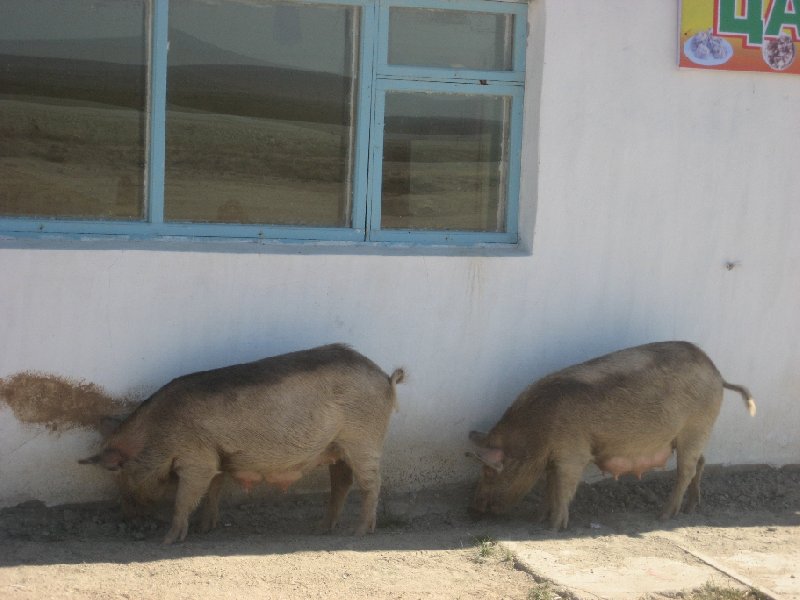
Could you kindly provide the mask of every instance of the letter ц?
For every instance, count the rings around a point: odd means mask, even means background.
[[[714,17],[714,29],[717,34],[744,37],[743,47],[757,47],[761,46],[765,37],[778,37],[784,28],[792,30],[792,38],[796,41],[800,40],[800,13],[796,8],[800,4],[800,0],[773,0],[769,5],[769,12],[764,16],[764,0],[741,0],[741,5],[744,10],[744,14],[740,14],[737,10],[740,0],[716,0],[716,9]]]

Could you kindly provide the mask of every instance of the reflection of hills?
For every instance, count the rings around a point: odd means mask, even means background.
[[[168,108],[179,108],[248,116],[339,124],[344,124],[349,120],[346,102],[349,98],[350,78],[324,72],[257,66],[231,65],[189,65],[170,67],[168,71]]]
[[[144,109],[146,88],[145,45],[141,37],[113,38],[0,40],[0,93],[102,103],[129,108]]]
[[[499,122],[477,119],[440,117],[385,116],[385,129],[387,136],[391,135],[398,139],[410,136],[474,136],[495,135],[498,140],[502,139],[503,124]]]
[[[6,55],[0,55],[0,93],[94,102],[124,107],[142,109],[145,103],[146,77],[145,68],[141,65],[125,65],[97,61]]]
[[[167,84],[169,109],[207,112],[263,118],[345,125],[350,119],[347,105],[351,99],[351,78],[337,73],[278,65],[223,49],[176,29],[170,29],[170,61]],[[147,75],[142,38],[131,37],[60,40],[0,40],[0,94],[40,97],[101,104],[143,110],[146,103]],[[439,117],[433,120],[408,116],[387,118],[387,130],[395,129],[406,134],[441,134],[470,135],[486,133],[480,120],[451,119]]]
[[[279,66],[273,63],[227,50],[218,46],[202,40],[183,31],[175,28],[170,28],[169,33],[170,46],[169,55],[169,61],[171,65],[226,65]]]
[[[351,79],[339,74],[274,65],[260,59],[229,51],[173,28],[170,32],[170,66],[168,72],[168,102],[170,107],[235,115],[341,124],[350,119],[344,106],[349,98]],[[0,93],[87,101],[140,109],[144,108],[147,76],[142,38],[131,37],[57,40],[0,40]]]
[[[84,61],[101,61],[109,63],[144,65],[146,47],[143,37],[118,37],[114,38],[41,39],[15,40],[0,40],[0,55],[31,58]]]
[[[168,73],[168,101],[170,108],[176,108],[257,117],[341,124],[348,119],[344,101],[349,95],[350,79],[329,73],[258,66],[228,65],[191,65],[170,67]],[[0,93],[99,103],[131,108],[143,109],[145,103],[146,73],[144,66],[83,60],[0,55]]]

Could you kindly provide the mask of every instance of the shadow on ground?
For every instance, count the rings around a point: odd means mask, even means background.
[[[653,473],[643,479],[603,480],[592,485],[582,484],[571,507],[570,529],[555,533],[531,521],[539,498],[536,489],[509,515],[472,521],[465,512],[472,490],[466,485],[411,494],[394,495],[383,500],[376,534],[358,538],[349,535],[358,519],[358,493],[352,493],[344,512],[341,533],[322,535],[315,532],[323,513],[323,495],[269,496],[256,500],[222,504],[219,528],[204,535],[192,527],[186,542],[167,547],[159,544],[168,527],[169,506],[153,517],[125,521],[117,505],[109,502],[47,507],[35,501],[0,510],[0,567],[32,564],[121,563],[144,562],[191,556],[221,556],[279,554],[302,552],[425,550],[444,550],[474,546],[476,538],[490,537],[520,540],[572,540],[612,534],[631,536],[690,527],[776,527],[800,525],[800,468],[741,467],[737,468],[709,468],[703,480],[703,502],[698,512],[661,523],[656,517],[672,486],[674,473]]]

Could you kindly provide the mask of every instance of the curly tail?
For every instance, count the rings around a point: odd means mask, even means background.
[[[397,384],[402,383],[405,377],[405,373],[402,368],[398,368],[392,373],[390,377],[390,381],[393,387]]]
[[[728,383],[723,380],[723,387],[730,390],[740,393],[751,416],[755,416],[756,412],[756,404],[749,390],[744,386],[737,385]]]

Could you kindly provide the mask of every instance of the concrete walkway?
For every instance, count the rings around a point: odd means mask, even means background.
[[[590,523],[586,529],[556,535],[545,530],[533,529],[525,533],[496,530],[498,542],[516,555],[519,566],[539,580],[549,580],[562,597],[585,599],[605,598],[618,600],[639,599],[645,596],[672,596],[675,592],[699,588],[710,582],[721,587],[754,588],[769,599],[800,600],[800,512],[780,515],[747,514],[748,524],[743,524],[734,517],[721,518],[714,524],[677,526],[670,529],[643,531],[634,526],[624,533],[614,532],[621,524]],[[628,519],[639,520],[636,515],[628,515]]]

